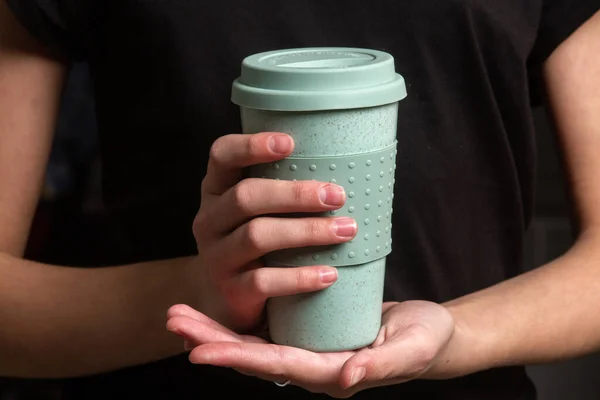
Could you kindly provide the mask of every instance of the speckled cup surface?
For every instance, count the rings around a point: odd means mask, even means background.
[[[357,349],[370,345],[376,338],[380,328],[386,257],[392,250],[391,222],[396,150],[396,131],[399,100],[404,97],[403,86],[385,87],[386,82],[380,83],[377,93],[360,93],[374,85],[370,77],[348,76],[346,84],[343,75],[374,61],[378,56],[388,63],[391,56],[370,50],[352,49],[300,49],[294,50],[292,61],[276,52],[255,56],[254,62],[260,66],[260,61],[276,55],[275,75],[282,67],[290,75],[289,82],[279,76],[272,85],[263,77],[251,76],[261,87],[242,88],[236,97],[235,84],[233,99],[241,108],[242,132],[249,134],[268,131],[289,133],[295,141],[295,150],[286,160],[250,167],[247,172],[249,176],[270,179],[295,180],[315,180],[339,184],[346,190],[347,200],[343,208],[317,216],[347,216],[356,219],[359,232],[350,243],[276,251],[264,257],[265,265],[274,267],[312,265],[330,265],[338,268],[338,281],[332,286],[319,292],[268,299],[267,308],[268,326],[273,342],[319,352],[331,352]],[[311,87],[311,73],[316,73],[323,87]],[[263,93],[264,85],[272,92],[282,85],[283,93]],[[362,78],[366,85],[350,92],[347,86],[359,85]],[[311,98],[313,102],[295,102],[294,98]],[[343,87],[327,88],[324,82]],[[321,68],[328,80],[319,75]],[[303,86],[311,89],[302,93]],[[268,76],[269,71],[259,71]],[[306,68],[315,70],[305,73]]]

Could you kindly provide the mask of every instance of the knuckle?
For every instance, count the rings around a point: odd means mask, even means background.
[[[233,189],[233,199],[234,203],[233,206],[245,213],[249,211],[252,200],[255,196],[254,190],[254,186],[249,181],[245,180],[238,183]]]
[[[305,233],[308,237],[317,239],[323,237],[327,233],[327,229],[325,229],[323,221],[318,219],[307,219],[305,222]]]
[[[209,153],[209,159],[213,164],[218,165],[222,164],[223,153],[223,149],[228,138],[229,137],[225,136],[219,138],[212,143]]]
[[[252,289],[254,293],[261,297],[267,297],[269,293],[270,282],[269,278],[264,269],[259,269],[253,271],[251,275],[251,281]]]
[[[270,348],[272,355],[273,359],[277,361],[273,366],[274,368],[271,372],[275,374],[282,374],[282,372],[278,366],[279,365],[285,365],[286,359],[288,358],[286,354],[281,346],[272,345]]]
[[[207,217],[205,213],[199,212],[194,219],[192,226],[192,231],[197,243],[201,243],[207,236],[207,230],[208,222]]]
[[[257,135],[249,135],[246,144],[246,148],[247,154],[251,157],[255,157],[259,156],[264,153],[263,149],[265,148],[264,141],[261,136]]]
[[[295,278],[297,286],[302,289],[309,288],[313,287],[316,280],[315,275],[312,270],[303,268],[301,269],[297,269],[295,273]]]
[[[313,191],[311,187],[304,182],[296,181],[298,182],[292,182],[291,189],[292,199],[295,203],[302,204],[308,203],[312,199],[313,195]]]
[[[259,219],[254,219],[247,223],[245,231],[245,237],[246,245],[253,250],[261,252],[261,251],[265,250],[264,235],[264,231],[263,222]]]
[[[201,193],[204,197],[205,196],[208,188],[209,182],[209,181],[206,175],[202,180],[201,185]]]

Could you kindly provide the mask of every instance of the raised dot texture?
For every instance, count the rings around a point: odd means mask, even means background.
[[[380,160],[381,163],[384,163],[385,161],[385,157],[381,157]]]
[[[276,164],[273,165],[273,167],[276,171],[277,170],[280,168],[280,165],[276,163]]]
[[[393,160],[388,162],[392,149],[373,154],[348,157],[341,153],[337,159],[317,161],[309,158],[313,155],[298,153],[299,157],[276,161],[253,168],[257,176],[266,175],[266,179],[299,180],[323,181],[344,186],[347,200],[343,209],[327,210],[324,215],[335,218],[344,215],[354,218],[358,222],[359,234],[352,241],[334,246],[324,246],[320,248],[301,248],[275,252],[264,259],[272,265],[279,265],[287,260],[294,265],[316,265],[322,263],[338,266],[360,265],[383,257],[391,250],[391,216],[386,217],[386,213],[391,215],[394,192]],[[384,163],[377,163],[384,156]],[[302,255],[296,261],[296,255]],[[386,240],[389,245],[385,247]]]
[[[353,258],[355,257],[355,253],[354,252],[350,252],[348,255],[349,258]]]
[[[314,254],[313,257],[312,257],[314,261],[315,261],[319,260],[320,256],[318,254]]]

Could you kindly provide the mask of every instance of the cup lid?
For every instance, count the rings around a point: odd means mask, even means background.
[[[244,59],[241,68],[241,76],[233,82],[231,101],[237,105],[250,108],[279,111],[308,111],[370,107],[397,102],[407,96],[404,78],[396,72],[393,57],[388,53],[377,50],[339,47],[331,48],[305,48],[278,50],[255,54]]]

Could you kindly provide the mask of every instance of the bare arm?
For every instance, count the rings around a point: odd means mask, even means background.
[[[357,227],[335,218],[269,218],[263,216],[279,213],[321,212],[340,208],[345,200],[343,189],[331,184],[308,181],[241,180],[243,168],[284,158],[293,151],[293,140],[286,135],[274,133],[226,135],[215,141],[208,162],[208,172],[202,184],[202,203],[193,225],[199,252],[193,257],[98,269],[67,268],[23,261],[22,254],[37,201],[49,151],[64,69],[60,63],[49,60],[9,14],[4,1],[0,2],[0,375],[24,377],[64,377],[93,374],[152,361],[184,351],[179,339],[165,330],[167,311],[171,305],[189,304],[230,327],[244,331],[254,328],[260,323],[267,298],[321,290],[337,280],[337,271],[331,267],[265,268],[258,260],[267,253],[285,248],[335,244],[351,240]],[[338,231],[338,222],[342,222],[346,228]]]
[[[600,349],[600,178],[600,13],[598,13],[560,46],[546,62],[545,73],[550,103],[564,152],[580,220],[581,232],[574,246],[562,257],[533,271],[490,288],[450,302],[446,305],[454,315],[457,322],[456,332],[442,359],[450,361],[445,365],[440,364],[428,373],[432,376],[456,375],[497,366],[540,363],[578,356]]]
[[[64,65],[45,57],[36,42],[22,31],[6,9],[4,0],[0,4],[0,186],[0,246],[0,250],[20,257],[24,250],[30,225],[36,208],[49,151],[65,72]]]
[[[172,304],[198,301],[189,296],[196,288],[190,288],[188,262],[184,259],[96,270],[56,267],[21,260],[38,199],[50,148],[65,71],[64,65],[47,57],[37,43],[23,31],[9,12],[4,1],[0,2],[0,375],[27,377],[54,377],[87,374],[149,361],[181,352],[181,343],[164,330],[165,312]]]

